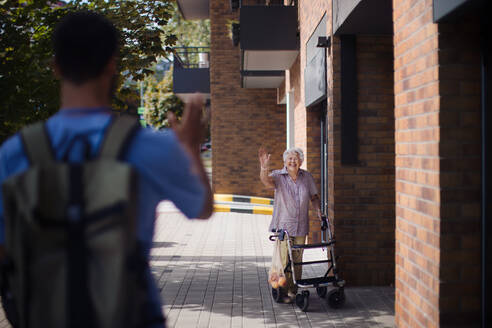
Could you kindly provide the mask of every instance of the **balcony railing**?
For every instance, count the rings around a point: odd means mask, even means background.
[[[173,86],[173,92],[181,99],[186,102],[190,95],[197,92],[204,94],[208,99],[210,95],[210,83],[209,60],[210,47],[176,47],[174,50]]]
[[[175,67],[178,66],[184,68],[209,68],[209,61],[210,47],[175,47],[174,60]]]
[[[297,6],[297,4],[298,0],[291,0],[287,3],[286,4],[284,0],[250,0],[246,1],[240,0],[229,0],[232,12],[240,8],[243,4],[246,5],[282,5]]]

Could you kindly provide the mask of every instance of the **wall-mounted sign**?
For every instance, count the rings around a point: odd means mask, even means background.
[[[319,37],[326,37],[326,15],[324,15],[306,43],[306,64],[304,72],[305,104],[306,107],[312,106],[326,98],[326,49],[318,47],[318,43]]]
[[[305,68],[304,74],[305,90],[305,106],[308,107],[314,105],[320,101],[326,98],[326,63],[325,48],[317,48],[315,54],[312,58],[310,62],[308,62]]]

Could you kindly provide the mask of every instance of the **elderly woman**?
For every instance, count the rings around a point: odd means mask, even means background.
[[[307,171],[300,168],[304,159],[304,154],[300,148],[292,148],[285,150],[283,155],[284,165],[283,169],[273,171],[269,173],[270,156],[262,146],[259,150],[259,159],[261,167],[260,178],[263,184],[268,188],[275,189],[274,207],[272,220],[269,229],[283,229],[287,231],[290,237],[291,245],[305,244],[306,237],[309,229],[309,207],[310,201],[317,212],[317,214],[320,219],[320,201],[317,193],[317,189],[312,175]],[[291,273],[286,274],[287,282],[286,291],[287,296],[283,301],[290,304],[295,298],[298,288],[294,285]],[[287,242],[285,240],[281,242],[281,255],[283,266],[287,266],[288,256]],[[293,251],[293,262],[301,262],[303,253],[302,250],[297,250]],[[295,266],[295,276],[297,280],[301,279],[302,271],[302,266]]]

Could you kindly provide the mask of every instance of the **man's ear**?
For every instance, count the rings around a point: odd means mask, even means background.
[[[50,62],[50,66],[56,79],[62,80],[61,70],[59,66],[56,61],[55,57],[53,57]]]
[[[109,61],[105,68],[104,72],[107,74],[109,74],[110,77],[113,77],[117,72],[117,62],[118,58],[116,56],[112,56]]]

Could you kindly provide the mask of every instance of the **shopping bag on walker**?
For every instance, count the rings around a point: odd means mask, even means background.
[[[268,282],[271,284],[272,288],[276,289],[280,287],[285,287],[287,283],[281,258],[280,247],[280,240],[277,238],[275,242],[274,249],[272,257],[272,261],[269,273],[269,278]]]

